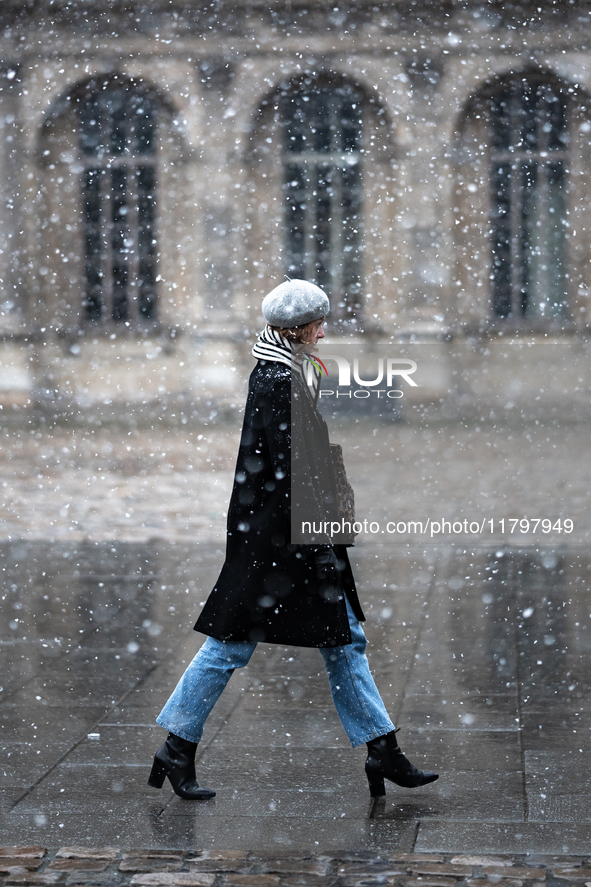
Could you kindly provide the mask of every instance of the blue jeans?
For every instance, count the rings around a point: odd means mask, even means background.
[[[347,600],[347,609],[352,639],[349,645],[318,649],[323,656],[335,707],[352,747],[356,747],[396,729],[388,715],[371,674],[365,651],[367,639]],[[256,647],[255,643],[221,641],[208,637],[186,670],[158,717],[157,723],[172,733],[196,744],[201,740],[206,719],[236,669],[247,665]]]

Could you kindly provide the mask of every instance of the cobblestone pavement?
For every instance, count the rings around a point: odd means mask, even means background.
[[[591,857],[536,857],[484,855],[399,854],[346,853],[336,856],[286,853],[275,857],[263,857],[244,851],[186,851],[133,849],[122,852],[119,848],[63,847],[53,852],[41,847],[7,847],[0,849],[0,883],[10,885],[96,885],[100,887],[230,887],[336,887],[446,887],[526,887],[573,885],[588,887],[591,882]]]

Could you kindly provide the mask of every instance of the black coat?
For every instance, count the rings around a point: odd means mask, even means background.
[[[327,647],[348,644],[351,638],[345,603],[345,593],[358,619],[364,620],[345,546],[334,546],[339,561],[341,584],[339,588],[323,586],[317,577],[312,545],[291,545],[291,446],[296,445],[299,460],[309,458],[324,464],[330,459],[328,432],[325,423],[304,386],[294,401],[292,425],[291,370],[281,363],[260,360],[251,375],[233,488],[228,512],[226,559],[219,577],[195,625],[195,629],[220,640],[266,642],[312,647]],[[334,480],[329,488],[318,477],[317,465],[311,464],[309,470],[315,481],[312,485],[314,515],[328,521],[334,517]],[[331,540],[318,538],[319,545]]]

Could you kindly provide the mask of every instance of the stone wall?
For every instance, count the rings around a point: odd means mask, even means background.
[[[572,342],[573,353],[584,350],[589,323],[590,167],[591,17],[584,3],[557,10],[551,3],[513,5],[377,3],[153,4],[44,3],[4,3],[0,77],[0,282],[0,399],[6,408],[42,407],[52,415],[86,415],[88,411],[128,415],[149,407],[172,414],[176,403],[185,415],[230,409],[241,403],[250,363],[250,344],[261,324],[260,300],[284,275],[284,209],[282,193],[281,128],[276,106],[282,90],[298,79],[354,83],[363,94],[363,308],[351,333],[381,340],[434,338],[454,342],[472,370],[476,345],[510,335],[542,342],[550,334]],[[562,328],[491,323],[489,147],[478,101],[499,78],[528,76],[535,72],[559,85],[569,101],[569,311]],[[149,89],[158,104],[158,324],[128,327],[86,324],[81,314],[84,265],[80,196],[81,167],[73,97],[92,78]]]

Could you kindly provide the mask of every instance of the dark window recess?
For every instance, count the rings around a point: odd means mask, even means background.
[[[492,131],[491,156],[492,217],[491,222],[493,313],[496,318],[560,321],[566,319],[568,282],[566,248],[568,156],[568,143],[566,102],[559,89],[542,81],[534,80],[530,82],[519,81],[492,96],[490,103]]]
[[[156,110],[153,98],[130,87],[104,84],[82,96],[79,104],[80,148],[85,168],[82,177],[82,202],[84,222],[84,274],[85,278],[84,313],[86,321],[109,321],[119,323],[155,320],[157,315],[156,270],[157,251],[156,228]]]
[[[360,259],[362,190],[361,148],[362,144],[362,97],[353,86],[314,86],[288,93],[283,97],[282,110],[284,125],[284,168],[286,276],[307,279],[316,282],[332,297],[334,316],[343,320],[359,315],[361,288],[361,263]]]

